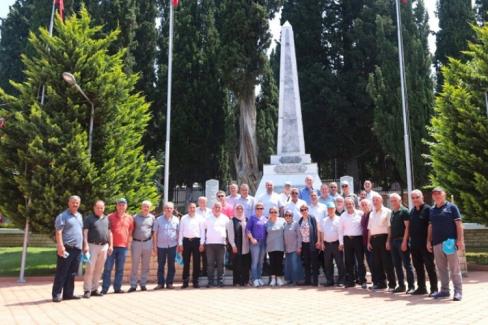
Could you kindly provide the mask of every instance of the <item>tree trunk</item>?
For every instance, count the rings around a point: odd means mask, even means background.
[[[240,113],[239,122],[239,127],[240,131],[239,136],[239,152],[236,164],[236,171],[240,183],[248,183],[250,190],[254,194],[259,178],[259,169],[257,159],[256,122],[256,117],[255,94],[253,89],[246,95],[241,95],[238,101]]]

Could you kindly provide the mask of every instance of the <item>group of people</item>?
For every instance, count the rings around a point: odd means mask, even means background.
[[[117,199],[115,212],[105,216],[105,203],[100,200],[95,202],[92,213],[83,220],[79,212],[80,198],[76,196],[69,197],[68,208],[56,217],[57,266],[52,292],[53,301],[82,298],[74,294],[74,279],[81,259],[86,261],[83,298],[105,295],[112,284],[111,275],[115,265],[114,293],[123,293],[122,283],[125,260],[130,247],[132,260],[129,292],[146,290],[151,256],[156,253],[158,264],[156,289],[174,289],[175,259],[178,252],[183,256],[182,289],[187,288],[191,281],[193,288],[198,288],[200,275],[206,275],[208,279],[207,287],[224,287],[224,266],[227,260],[231,266],[234,286],[248,286],[319,285],[319,272],[322,267],[325,277],[324,286],[356,287],[367,288],[366,264],[370,271],[372,284],[368,289],[420,295],[429,294],[434,298],[450,297],[449,278],[453,281],[455,302],[462,299],[462,281],[459,261],[456,251],[463,249],[463,229],[459,209],[452,203],[447,201],[445,191],[438,186],[432,190],[433,206],[425,204],[421,190],[415,190],[410,193],[414,206],[410,211],[402,205],[402,198],[396,192],[389,196],[390,209],[384,206],[382,196],[373,190],[371,181],[367,180],[358,196],[351,191],[349,182],[342,182],[340,195],[337,183],[322,184],[319,191],[313,188],[313,178],[307,175],[304,187],[300,190],[286,182],[282,194],[275,193],[272,181],[266,182],[266,191],[258,200],[250,195],[248,185],[230,184],[229,195],[220,190],[211,209],[207,207],[207,197],[199,197],[197,204],[192,202],[187,205],[187,213],[180,218],[175,215],[175,208],[172,202],[165,202],[161,216],[156,218],[151,212],[152,204],[148,201],[142,202],[140,212],[133,216],[127,214],[127,201],[123,198]],[[263,268],[268,259],[268,278],[263,278]],[[426,271],[430,281],[430,293],[426,286]],[[438,276],[442,286],[438,289]]]

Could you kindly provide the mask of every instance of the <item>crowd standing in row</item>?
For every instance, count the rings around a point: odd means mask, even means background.
[[[429,294],[434,298],[450,297],[449,277],[454,285],[454,301],[462,300],[462,280],[457,251],[463,249],[463,229],[459,209],[446,199],[446,192],[438,186],[432,192],[433,206],[426,205],[421,191],[415,190],[410,193],[414,206],[410,211],[403,206],[401,196],[395,193],[388,196],[391,209],[384,206],[382,196],[373,190],[371,181],[364,181],[364,189],[358,196],[350,191],[350,184],[342,182],[340,195],[337,183],[322,184],[320,190],[314,189],[312,177],[306,176],[304,189],[293,188],[287,181],[281,194],[275,193],[272,181],[266,182],[266,192],[258,200],[250,195],[247,184],[229,186],[229,196],[220,190],[211,209],[207,208],[207,198],[199,197],[197,204],[189,202],[186,213],[180,220],[175,214],[173,202],[165,202],[162,215],[156,218],[151,212],[152,204],[148,201],[142,202],[140,212],[132,217],[127,212],[127,201],[123,198],[117,199],[115,212],[105,216],[105,203],[100,200],[95,202],[92,213],[83,220],[79,211],[80,197],[70,196],[67,209],[56,217],[57,266],[52,292],[53,301],[80,299],[74,293],[74,280],[81,258],[87,262],[84,277],[84,297],[101,296],[107,293],[112,283],[111,274],[115,266],[114,293],[123,293],[122,283],[125,260],[130,247],[132,260],[129,292],[147,290],[150,260],[153,254],[157,255],[158,266],[156,290],[174,288],[175,260],[178,252],[183,256],[183,288],[188,288],[190,281],[190,265],[192,265],[191,283],[194,288],[199,288],[199,277],[207,275],[209,287],[224,287],[224,266],[227,258],[232,266],[234,286],[248,286],[319,285],[319,272],[322,267],[325,277],[324,286],[355,287],[367,288],[366,263],[370,271],[372,284],[368,289],[420,295]],[[269,257],[269,279],[263,280],[263,265]],[[426,271],[430,281],[430,294],[426,288]],[[100,277],[103,285],[99,291]],[[339,274],[333,275],[335,267]],[[441,285],[439,291],[437,275]]]

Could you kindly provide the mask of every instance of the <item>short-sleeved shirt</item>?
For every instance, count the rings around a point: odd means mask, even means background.
[[[320,196],[319,198],[319,202],[327,206],[327,204],[335,201],[334,197],[333,197],[330,195],[329,195],[326,197]]]
[[[310,189],[307,187],[303,187],[299,192],[299,198],[309,204],[311,203],[311,194],[314,190],[320,197],[320,192],[314,189]]]
[[[316,218],[317,222],[318,223],[327,216],[327,209],[325,205],[319,202],[316,202],[318,203],[314,205],[312,202],[309,206],[309,213]]]
[[[413,208],[410,212],[410,218],[409,231],[411,246],[421,248],[425,247],[427,239],[428,228],[429,222],[430,206],[427,204],[423,204],[419,209]]]
[[[267,239],[266,246],[267,252],[279,251],[284,252],[284,232],[286,221],[282,218],[278,217],[275,222],[268,220],[267,225],[266,223]]]
[[[282,204],[280,195],[274,192],[270,193],[272,194],[265,193],[261,196],[260,197],[258,201],[262,202],[264,205],[264,215],[267,216],[269,215],[269,209],[273,207],[278,209],[282,207],[283,206]]]
[[[448,239],[457,239],[456,220],[461,220],[461,216],[459,210],[457,206],[451,203],[446,201],[444,205],[440,207],[435,206],[431,207],[429,216],[430,222],[432,226],[432,244],[435,245],[439,244]]]
[[[157,247],[162,248],[168,248],[172,247],[177,246],[178,242],[179,228],[179,219],[175,216],[171,216],[168,220],[163,214],[156,219],[154,226],[154,231],[157,236]]]
[[[129,244],[129,240],[131,235],[133,231],[134,225],[133,217],[129,214],[125,214],[121,217],[118,216],[116,212],[109,215],[109,226],[112,233],[113,243],[113,247],[123,247],[127,248]]]
[[[392,211],[390,223],[391,225],[391,237],[392,239],[396,239],[403,238],[405,230],[405,226],[404,222],[409,221],[410,217],[408,210],[405,207],[401,206],[399,210],[395,211]]]
[[[62,237],[64,245],[75,247],[81,250],[83,242],[83,224],[82,215],[77,211],[74,215],[67,209],[58,215],[55,220],[55,228],[57,231],[62,230]]]
[[[328,216],[319,222],[318,223],[318,227],[319,231],[323,233],[323,238],[325,242],[330,242],[328,243],[339,241],[340,239],[339,233],[340,223],[340,217],[335,216],[333,219]]]
[[[300,209],[302,205],[306,204],[306,202],[300,199],[298,199],[297,202],[293,202],[292,200],[289,200],[287,204],[284,208],[285,212],[287,210],[291,210],[293,213],[293,220],[297,222],[300,220],[301,216],[301,214]]]
[[[240,197],[236,202],[236,204],[238,203],[242,205],[244,209],[244,213],[247,218],[249,218],[256,212],[254,211],[255,205],[255,198],[249,195],[245,198],[241,196]]]
[[[101,245],[105,244],[109,242],[109,221],[107,216],[103,215],[99,217],[94,215],[95,214],[90,214],[84,221],[84,229],[88,229],[88,234],[87,239],[88,243],[96,244]]]
[[[154,215],[150,214],[146,216],[145,216],[138,214],[134,217],[134,224],[133,239],[141,241],[144,241],[148,239],[152,236],[155,219]]]
[[[388,229],[390,226],[391,210],[383,206],[379,211],[375,210],[371,210],[368,222],[368,229],[372,236],[377,235],[384,234],[388,234]]]

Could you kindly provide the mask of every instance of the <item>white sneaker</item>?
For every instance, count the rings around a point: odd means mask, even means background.
[[[263,281],[261,280],[263,279],[259,279],[257,280],[259,284],[259,286],[264,286],[265,285]]]
[[[284,284],[284,282],[281,277],[277,277],[277,285],[279,286],[283,286]]]
[[[258,279],[257,279],[253,281],[253,286],[257,288],[258,287],[261,285]]]
[[[277,285],[276,276],[271,276],[270,285],[272,287],[273,287]]]

